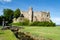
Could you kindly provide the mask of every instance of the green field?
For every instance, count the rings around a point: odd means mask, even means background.
[[[37,37],[41,37],[41,36],[45,38],[49,38],[53,40],[60,40],[60,27],[42,27],[32,26],[34,27],[30,26],[25,27],[27,26],[22,26],[25,28],[21,30],[27,32],[30,32],[33,36]],[[17,40],[13,33],[9,30],[0,30],[0,40]]]
[[[40,27],[34,26],[36,27],[29,26],[31,27],[25,27],[25,29],[23,29],[23,31],[28,32],[29,32],[33,35],[37,37],[42,37],[40,36],[47,38],[49,38],[53,40],[60,40],[60,27]]]
[[[13,33],[9,30],[1,30],[1,27],[0,30],[0,40],[17,40]]]

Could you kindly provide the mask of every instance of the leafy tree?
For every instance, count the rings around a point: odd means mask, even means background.
[[[3,11],[5,19],[6,20],[9,22],[7,23],[11,23],[13,18],[13,14],[14,14],[13,10],[9,9],[4,9]]]
[[[3,19],[6,19],[5,18],[2,14],[0,17],[0,25],[2,25]],[[4,20],[4,21],[5,21],[6,20]]]
[[[0,25],[2,25],[2,20],[3,20],[2,16],[0,16]]]
[[[17,18],[19,17],[21,13],[20,10],[21,9],[16,9],[14,13],[14,17]]]

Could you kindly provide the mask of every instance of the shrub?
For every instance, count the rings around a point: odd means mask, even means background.
[[[23,22],[22,21],[23,25],[27,25],[25,26],[29,25],[29,20],[25,18]]]
[[[29,20],[25,18],[24,18],[22,22],[16,23],[12,23],[12,25],[19,26],[55,26],[56,24],[51,21],[50,22],[46,21],[41,22],[37,21],[29,23]]]
[[[23,22],[13,23],[12,24],[12,25],[17,26],[25,26],[29,25],[29,20],[27,19],[23,19]]]
[[[12,23],[9,25],[16,26],[20,26],[20,23]]]
[[[42,22],[36,21],[31,23],[30,22],[30,26],[55,26],[56,24],[52,22],[46,22],[48,21]]]

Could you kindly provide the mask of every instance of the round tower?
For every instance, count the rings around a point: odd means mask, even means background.
[[[30,22],[33,22],[33,8],[31,6],[29,9],[29,18]]]

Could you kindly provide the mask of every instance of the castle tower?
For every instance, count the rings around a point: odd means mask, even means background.
[[[33,22],[33,8],[31,7],[30,6],[29,10],[28,14],[29,12],[29,18],[30,22]]]

